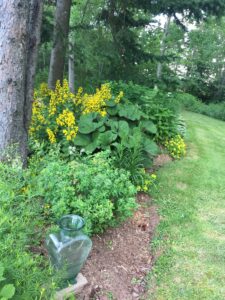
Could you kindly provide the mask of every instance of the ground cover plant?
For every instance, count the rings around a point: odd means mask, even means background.
[[[4,274],[0,274],[6,279],[0,283],[0,289],[4,289],[0,296],[7,300],[11,294],[14,299],[45,299],[39,296],[46,283],[48,287],[47,291],[44,289],[42,293],[45,298],[51,299],[52,293],[54,289],[54,281],[52,278],[52,269],[47,259],[44,259],[40,252],[32,252],[32,249],[39,249],[40,244],[43,237],[42,233],[45,226],[45,221],[40,203],[34,201],[27,195],[27,186],[25,177],[26,171],[22,171],[22,165],[16,162],[13,165],[0,163],[0,201],[1,205],[0,212],[0,233],[1,245],[0,249],[1,273],[4,267]],[[7,290],[8,294],[8,298],[2,293]],[[16,294],[13,296],[13,290]],[[57,282],[55,278],[55,283]]]

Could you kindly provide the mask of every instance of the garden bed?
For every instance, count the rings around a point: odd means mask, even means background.
[[[159,217],[155,206],[153,205],[149,196],[143,193],[139,193],[137,199],[140,206],[133,217],[126,222],[120,227],[107,230],[103,235],[96,235],[93,239],[93,248],[89,258],[85,266],[82,271],[83,275],[87,278],[89,284],[77,298],[81,300],[93,299],[104,300],[110,299],[125,300],[139,299],[140,296],[144,297],[146,286],[146,282],[145,277],[150,270],[154,262],[154,258],[150,250],[150,242],[153,236],[156,227],[159,221]]]

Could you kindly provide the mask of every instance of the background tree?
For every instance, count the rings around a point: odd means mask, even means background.
[[[56,5],[55,20],[53,40],[53,44],[51,54],[50,65],[49,70],[48,85],[50,89],[55,89],[56,81],[59,80],[62,82],[65,62],[66,56],[65,58],[65,53],[67,49],[68,44],[69,22],[70,18],[71,0],[57,0]]]

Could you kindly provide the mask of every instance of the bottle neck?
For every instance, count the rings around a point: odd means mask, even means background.
[[[61,229],[60,233],[62,241],[64,239],[66,239],[73,238],[83,233],[82,232],[81,230],[69,230]]]

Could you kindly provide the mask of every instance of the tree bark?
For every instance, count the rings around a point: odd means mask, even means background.
[[[27,133],[28,133],[31,116],[33,97],[34,84],[36,69],[38,53],[38,47],[40,43],[40,37],[42,21],[43,5],[43,0],[31,0],[31,5],[29,19],[29,36],[27,53],[28,53],[27,59],[26,86],[26,93],[25,120]]]
[[[26,162],[27,152],[28,129],[31,112],[33,84],[36,62],[37,49],[40,31],[40,27],[42,8],[42,0],[4,0],[0,2],[0,93],[0,160],[4,155],[4,151],[11,145],[15,145],[15,149],[19,154],[24,162]]]
[[[63,81],[63,74],[65,62],[65,54],[67,47],[68,42],[69,24],[71,4],[71,0],[57,0],[55,18],[55,23],[53,39],[53,47],[51,53],[50,65],[48,81],[48,85],[50,89],[54,89],[56,84],[57,80]]]
[[[69,41],[69,46],[68,63],[68,69],[69,87],[71,92],[74,93],[75,93],[75,66],[74,49],[74,44],[72,40],[72,38],[70,38]]]

